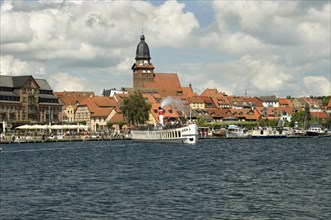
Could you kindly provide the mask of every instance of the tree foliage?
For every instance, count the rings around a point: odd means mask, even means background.
[[[131,124],[136,126],[140,124],[145,124],[146,122],[149,118],[149,113],[151,106],[149,103],[145,102],[145,101],[140,91],[135,91],[135,92],[129,95],[130,96],[124,99],[124,104],[122,108],[122,112],[125,119],[127,123]]]
[[[312,118],[310,111],[310,109],[308,103],[305,107],[303,111],[298,112],[294,113],[291,119],[290,127],[291,126],[293,128],[296,121],[299,125],[299,127],[307,128],[308,125]]]

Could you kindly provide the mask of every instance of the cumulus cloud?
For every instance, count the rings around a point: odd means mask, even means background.
[[[330,96],[331,94],[331,83],[326,77],[322,76],[306,76],[308,77],[304,77],[303,81],[306,89],[305,91],[306,95],[319,95]]]
[[[208,80],[207,82],[201,85],[197,86],[198,92],[201,93],[206,89],[208,88],[212,89],[216,89],[220,92],[224,92],[229,95],[233,95],[233,91],[232,93],[231,89],[226,88],[225,86],[219,83],[215,82],[215,80]]]
[[[325,89],[313,89],[315,84],[321,84],[321,88],[326,88],[326,82],[330,82],[330,1],[237,1],[207,1],[208,17],[210,23],[207,25],[205,19],[202,27],[196,15],[201,13],[198,3],[187,1],[166,1],[162,2],[144,1],[65,0],[51,1],[44,0],[36,1],[16,1],[4,0],[1,5],[1,74],[14,75],[42,74],[54,84],[54,90],[93,89],[98,90],[132,85],[131,69],[137,44],[142,30],[149,45],[156,72],[178,72],[182,85],[186,86],[190,83],[201,93],[205,87],[214,87],[229,94],[240,95],[247,89],[250,95],[302,95],[304,91],[327,94]],[[60,83],[59,78],[67,79],[66,83]],[[322,73],[318,77],[313,73]],[[312,80],[316,83],[311,85]]]
[[[50,78],[53,90],[56,91],[84,91],[85,87],[83,86],[87,84],[87,83],[84,77],[76,77],[72,76],[67,73],[60,72],[53,75]]]
[[[8,55],[6,56],[1,56],[0,59],[0,63],[1,63],[0,67],[0,71],[2,75],[44,75],[45,73],[45,67],[42,65],[36,62],[29,62],[18,59],[17,60],[14,56]]]
[[[179,3],[175,1],[167,1],[158,8],[156,8],[152,11],[152,15],[149,15],[148,23],[147,29],[152,32],[153,35],[155,35],[155,38],[153,37],[151,42],[154,43],[156,40],[160,46],[170,46],[181,47],[182,45],[187,43],[187,39],[191,33],[194,29],[199,27],[199,24],[195,17],[193,13],[189,12],[185,13],[184,12],[185,3]]]

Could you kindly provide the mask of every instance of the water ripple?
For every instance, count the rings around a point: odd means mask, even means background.
[[[194,146],[134,143],[129,141],[113,141],[6,145],[0,155],[0,219],[154,219],[330,219],[331,189],[330,138],[315,139],[251,140],[229,140],[225,139],[205,140]]]

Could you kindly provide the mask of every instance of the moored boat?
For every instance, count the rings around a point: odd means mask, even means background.
[[[240,127],[236,125],[229,125],[226,132],[226,137],[229,138],[241,138],[248,137],[248,135],[245,129]]]
[[[289,136],[287,137],[302,137],[306,136],[306,131],[302,129],[294,128],[296,129],[293,129],[289,130],[287,135]]]
[[[274,128],[268,127],[266,128],[259,128],[258,130],[254,130],[250,131],[251,137],[253,138],[260,139],[277,138],[287,138],[287,134],[283,133],[282,130],[278,130]]]
[[[315,127],[311,127],[306,131],[306,135],[309,136],[322,136],[326,135],[327,132],[320,127],[319,127],[313,126]]]

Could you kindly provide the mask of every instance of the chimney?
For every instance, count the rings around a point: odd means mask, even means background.
[[[158,109],[159,121],[159,122],[163,127],[163,119],[164,115],[163,117],[164,112],[162,108],[160,106]]]

